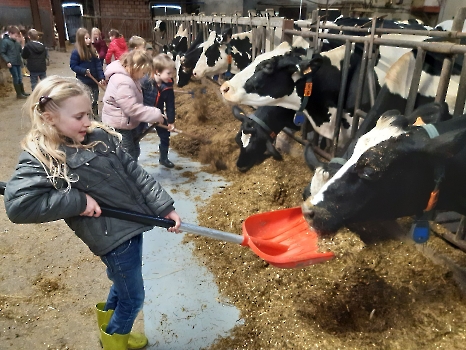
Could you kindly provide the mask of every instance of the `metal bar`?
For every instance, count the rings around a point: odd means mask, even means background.
[[[348,80],[349,68],[352,45],[351,41],[346,41],[345,48],[345,53],[342,71],[342,75],[338,100],[336,116],[334,131],[333,139],[333,143],[332,156],[334,156],[337,149],[342,117],[343,111],[343,107],[346,95],[347,81]]]
[[[306,145],[307,143],[307,141],[305,141],[295,136],[292,130],[286,127],[282,130],[287,136],[288,136],[294,140],[302,145]]]
[[[405,109],[405,115],[409,115],[413,112],[414,108],[419,87],[421,75],[426,53],[422,48],[419,48],[417,52],[416,60],[412,78],[409,92]]]
[[[445,42],[420,42],[405,40],[382,38],[374,38],[374,44],[377,45],[391,46],[396,47],[396,46],[408,48],[415,48],[420,47],[423,49],[428,51],[446,54],[462,54],[466,53],[466,45],[462,45]],[[320,33],[318,37],[333,39],[337,38],[341,40],[348,40],[355,43],[363,43],[371,38],[368,36],[362,37],[358,36],[342,35],[336,34]],[[284,35],[297,35],[306,38],[312,37],[314,34],[311,32],[302,32],[294,30],[284,29]]]
[[[368,59],[368,42],[365,42],[364,45],[363,53],[358,81],[358,88],[356,92],[355,101],[355,106],[354,110],[352,123],[351,138],[353,138],[359,126],[359,115],[355,112],[359,110],[362,98],[363,89],[366,76]]]
[[[449,83],[453,66],[453,59],[450,55],[450,57],[446,57],[444,58],[441,72],[439,80],[439,84],[437,90],[436,96],[435,98],[435,102],[440,102],[445,100],[447,93]]]
[[[457,98],[455,103],[454,112],[453,116],[459,116],[463,115],[464,111],[464,108],[466,100],[466,55],[464,55],[462,68],[459,85],[457,93]]]

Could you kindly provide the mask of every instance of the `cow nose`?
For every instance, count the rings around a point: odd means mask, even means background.
[[[193,73],[193,76],[195,76],[197,75],[196,72],[193,71],[192,75]]]
[[[227,82],[225,82],[225,84],[224,82],[220,88],[222,94],[223,94],[227,93],[230,89],[230,88]]]
[[[312,210],[308,210],[310,211],[306,212],[306,216],[307,215],[309,219],[313,219],[315,215],[315,212]]]

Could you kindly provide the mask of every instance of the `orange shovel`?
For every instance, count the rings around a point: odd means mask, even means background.
[[[302,214],[300,206],[292,208],[255,214],[247,218],[243,223],[243,235],[225,232],[209,228],[186,223],[181,223],[180,230],[186,231],[220,240],[239,244],[250,247],[253,252],[271,265],[281,268],[300,268],[310,265],[327,261],[335,257],[332,252],[318,253],[318,237],[316,232],[310,229]],[[168,228],[176,225],[173,220],[116,208],[101,206],[103,216],[141,223],[150,226],[156,226]],[[0,194],[4,193],[6,184],[0,181]]]

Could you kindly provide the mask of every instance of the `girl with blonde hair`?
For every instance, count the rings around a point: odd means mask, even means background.
[[[128,210],[136,210],[145,214],[162,216],[174,220],[177,224],[167,230],[178,233],[180,219],[173,206],[173,200],[157,181],[133,160],[121,146],[119,135],[114,131],[91,119],[91,99],[89,89],[76,79],[50,76],[39,83],[27,101],[24,110],[31,118],[31,128],[22,142],[22,151],[15,172],[6,187],[4,196],[6,212],[11,221],[18,223],[40,223],[62,219],[90,249],[94,254],[98,255],[107,267],[107,276],[113,282],[106,302],[100,302],[95,306],[101,340],[104,350],[140,349],[147,345],[147,338],[142,334],[130,332],[138,313],[142,308],[144,300],[144,289],[142,273],[142,233],[153,228],[147,225],[108,217],[101,217],[100,203]]]
[[[106,124],[116,129],[123,137],[122,142],[124,146],[137,162],[140,152],[139,141],[137,141],[140,123],[163,123],[166,117],[162,114],[161,110],[153,105],[147,107],[143,103],[143,96],[141,86],[139,80],[147,73],[151,72],[152,62],[152,58],[144,51],[138,50],[134,50],[121,56],[119,60],[113,62],[107,66],[105,73],[108,83],[106,91],[103,99],[104,105],[102,111],[102,121]]]
[[[91,39],[86,28],[79,28],[76,33],[76,41],[75,48],[71,54],[70,61],[70,68],[75,72],[78,79],[89,87],[92,93],[92,110],[94,115],[98,120],[98,107],[99,87],[96,81],[98,81],[102,85],[106,85],[105,77],[103,71],[102,64],[94,47],[92,46]]]
[[[104,35],[101,32],[99,28],[95,27],[91,29],[91,35],[92,43],[97,53],[102,65],[103,65],[105,57],[107,53],[108,49],[108,47],[104,39]]]

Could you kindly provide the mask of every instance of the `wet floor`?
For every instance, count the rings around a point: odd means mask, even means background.
[[[155,228],[144,235],[143,259],[144,263],[143,270],[146,294],[144,309],[145,332],[151,345],[146,349],[198,349],[209,346],[217,337],[227,335],[230,329],[241,322],[238,310],[219,295],[213,276],[192,254],[193,245],[183,243],[183,234],[170,233],[163,228]],[[200,164],[179,156],[170,149],[169,159],[177,165],[174,169],[168,169],[158,164],[158,138],[154,135],[150,135],[140,143],[142,151],[139,161],[149,173],[153,175],[174,198],[176,209],[185,223],[197,224],[196,206],[203,203],[214,193],[222,190],[227,184],[223,178],[200,171]]]

